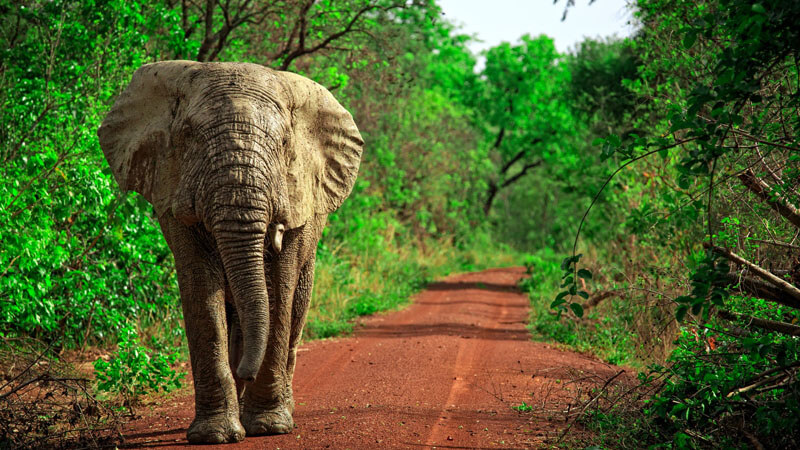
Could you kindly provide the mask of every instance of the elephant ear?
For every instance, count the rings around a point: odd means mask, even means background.
[[[175,112],[181,97],[179,86],[182,73],[196,63],[189,61],[171,61],[144,65],[135,72],[128,86],[118,98],[98,130],[99,142],[114,177],[123,191],[133,190],[144,196],[154,207],[156,214],[161,215],[169,210],[173,193],[177,187],[179,178],[179,158],[171,144],[171,128]]]
[[[287,72],[282,72],[292,103],[292,120],[287,167],[287,181],[290,205],[287,227],[292,228],[302,225],[314,214],[327,214],[336,210],[351,192],[357,176],[364,142],[350,113],[340,105],[329,91],[320,85],[304,77]]]

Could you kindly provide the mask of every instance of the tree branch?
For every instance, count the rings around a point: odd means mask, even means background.
[[[800,148],[790,146],[776,142],[767,141],[759,138],[739,129],[734,128],[730,130],[735,133],[739,134],[753,141],[766,145],[773,146],[796,152],[800,152]]]
[[[800,309],[800,302],[785,291],[766,282],[750,277],[742,277],[737,273],[729,273],[722,284],[729,286],[737,286],[731,288],[732,290],[751,295],[755,297],[776,302],[789,307]]]
[[[794,336],[800,336],[800,326],[793,325],[788,323],[758,318],[750,316],[722,310],[718,310],[717,315],[725,320],[736,321],[742,320],[748,322],[748,325],[763,329],[777,332],[783,334]]]
[[[624,290],[618,289],[617,290],[603,291],[596,293],[591,297],[587,300],[584,306],[587,309],[595,307],[600,304],[603,300],[619,295]]]
[[[495,141],[493,145],[493,149],[498,149],[500,146],[502,142],[505,135],[506,130],[504,126],[503,128],[501,128]]]
[[[768,282],[787,294],[795,301],[800,302],[800,289],[759,266],[747,260],[727,249],[705,243],[704,246],[721,255],[730,260],[746,267],[757,276]]]
[[[365,6],[358,11],[340,31],[333,33],[319,43],[308,48],[305,47],[305,37],[303,32],[300,33],[300,44],[298,48],[288,53],[285,51],[277,57],[285,56],[285,58],[281,63],[280,70],[287,70],[294,60],[304,55],[316,52],[323,49],[327,48],[329,44],[354,30],[353,28],[363,15],[372,10],[378,10],[389,11],[393,9],[405,9],[408,5],[404,2],[399,2],[386,7],[381,7],[375,4]],[[305,15],[307,11],[306,9],[302,15],[305,25]],[[314,3],[310,2],[309,7]]]
[[[507,187],[521,178],[531,169],[537,167],[544,162],[540,160],[535,162],[525,165],[521,171],[512,177],[506,180],[500,187],[501,189]]]
[[[755,176],[752,170],[750,169],[739,175],[739,178],[747,188],[765,202],[772,208],[796,227],[800,229],[800,212],[792,205],[780,196],[774,197],[771,195],[772,189],[767,183]]]
[[[520,151],[510,160],[502,167],[501,172],[503,175],[510,169],[513,164],[517,162],[524,157],[527,153],[529,149],[526,148]],[[540,138],[536,138],[531,142],[531,146],[535,145],[541,142],[543,140]],[[501,138],[501,136],[498,136],[498,143]],[[505,129],[501,131],[501,135],[502,134]],[[494,147],[497,148],[497,143]]]

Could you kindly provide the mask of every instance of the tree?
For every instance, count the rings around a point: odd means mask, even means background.
[[[562,144],[571,133],[573,122],[569,109],[561,96],[569,80],[569,74],[560,62],[552,40],[545,36],[533,38],[525,34],[517,45],[503,43],[489,50],[486,55],[486,66],[479,79],[479,91],[472,104],[476,111],[476,121],[484,131],[495,173],[489,181],[483,207],[484,214],[488,215],[498,192],[514,184],[531,171],[559,152]]]
[[[285,0],[272,2],[248,0],[207,0],[203,2],[180,0],[180,25],[184,44],[173,46],[177,56],[191,57],[198,61],[216,61],[235,43],[239,45],[246,39],[250,44],[251,50],[259,49],[264,52],[259,58],[264,63],[286,71],[301,57],[325,51],[346,52],[357,51],[365,39],[374,39],[381,34],[374,29],[380,16],[406,9],[422,9],[431,8],[429,0],[415,0],[411,2],[399,0]]]

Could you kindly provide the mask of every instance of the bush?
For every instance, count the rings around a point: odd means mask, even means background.
[[[94,363],[98,391],[120,396],[123,401],[123,406],[131,409],[137,402],[139,397],[151,393],[168,392],[181,387],[181,380],[185,374],[176,372],[172,367],[178,357],[176,353],[165,355],[159,352],[150,350],[140,344],[135,330],[130,327],[124,327],[118,335],[118,349],[107,361],[99,357]]]

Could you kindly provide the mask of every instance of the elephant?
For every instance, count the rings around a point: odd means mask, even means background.
[[[189,443],[233,443],[253,435],[289,433],[294,427],[292,383],[297,349],[311,297],[317,245],[330,213],[336,210],[350,193],[358,173],[364,143],[350,113],[324,87],[304,77],[249,63],[204,63],[178,60],[147,64],[138,69],[97,130],[100,146],[121,190],[138,192],[151,204],[175,262],[195,390],[195,418],[186,432]]]

